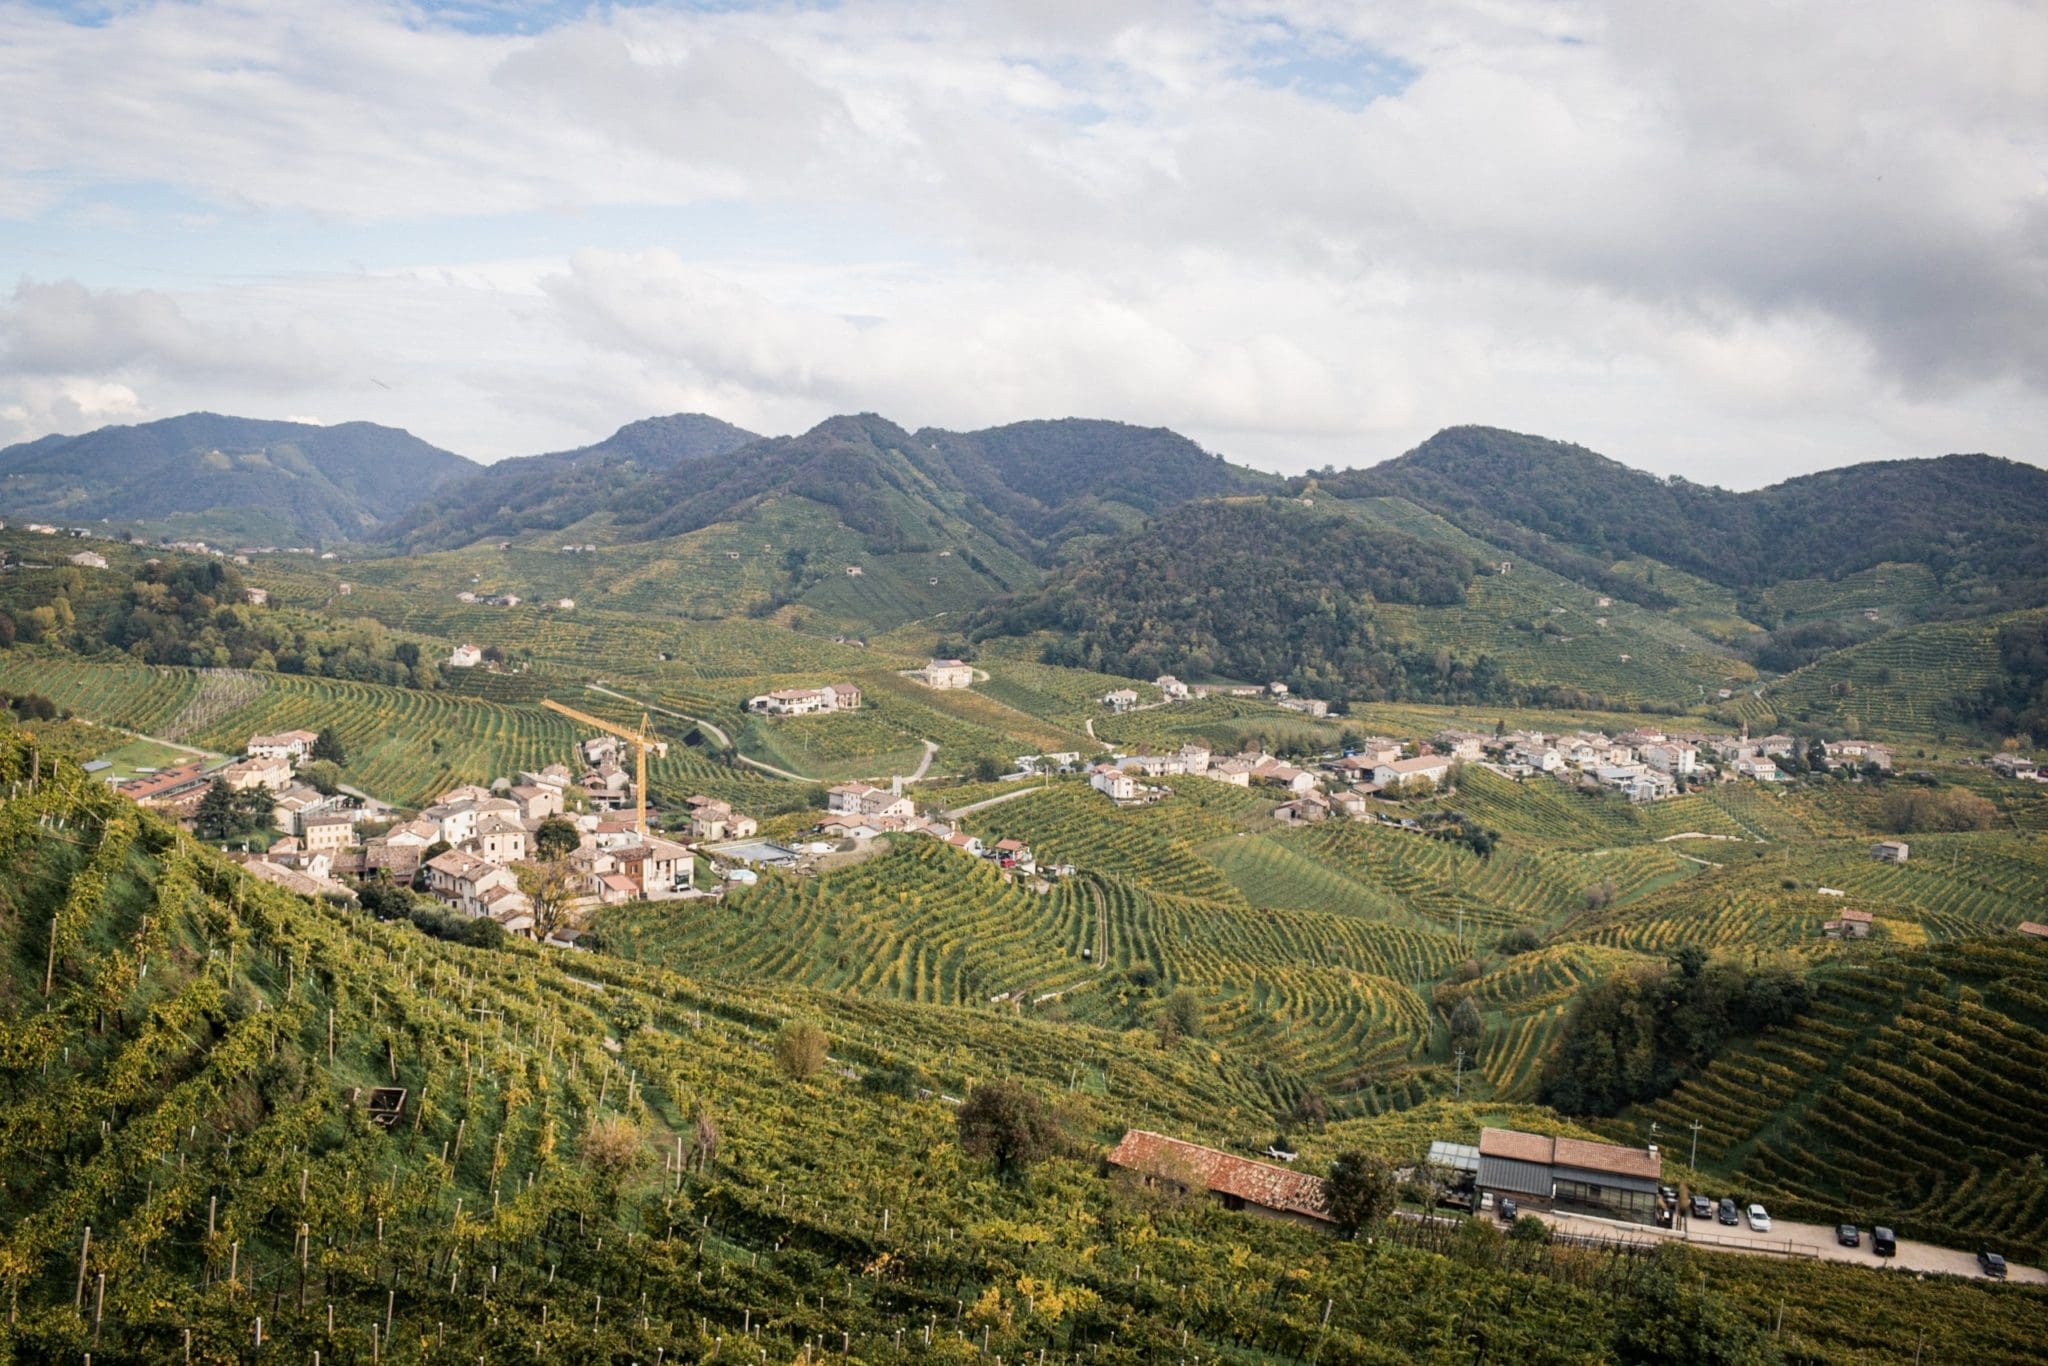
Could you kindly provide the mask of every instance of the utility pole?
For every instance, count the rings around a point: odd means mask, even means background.
[[[1460,1047],[1455,1050],[1454,1056],[1456,1065],[1454,1076],[1454,1083],[1455,1091],[1454,1098],[1462,1099],[1462,1065],[1466,1055],[1465,1050]]]
[[[1697,1167],[1697,1147],[1699,1132],[1702,1127],[1702,1123],[1696,1119],[1689,1126],[1692,1132],[1691,1157],[1688,1165],[1696,1171]]]

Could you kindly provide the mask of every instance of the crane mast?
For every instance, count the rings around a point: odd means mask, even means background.
[[[637,827],[643,837],[648,835],[646,759],[650,749],[659,756],[666,756],[667,742],[652,738],[650,714],[644,711],[639,730],[635,731],[575,709],[549,698],[542,698],[541,706],[575,721],[626,740],[632,745],[635,756],[635,788]]]

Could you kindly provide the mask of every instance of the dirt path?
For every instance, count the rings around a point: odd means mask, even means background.
[[[732,748],[733,744],[727,731],[706,719],[692,716],[625,694],[596,683],[584,684],[586,691],[593,691],[616,699],[626,701],[653,713],[689,722],[712,735],[721,746]],[[773,772],[785,772],[781,770],[769,769]],[[744,762],[754,762],[741,757]]]
[[[921,779],[927,772],[933,759],[939,750],[939,744],[926,738],[921,742],[924,747],[924,753],[916,769],[904,779],[906,783],[913,783]]]
[[[1001,794],[943,812],[944,819],[951,821],[964,815],[1018,799],[1045,790],[1044,784],[1031,784],[1014,791]]]

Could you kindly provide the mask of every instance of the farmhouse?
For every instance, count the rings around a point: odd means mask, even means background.
[[[1889,746],[1870,741],[1852,739],[1824,742],[1824,750],[1827,764],[1831,768],[1847,765],[1871,765],[1881,771],[1890,771],[1893,763],[1893,750]]]
[[[717,841],[749,838],[758,831],[758,823],[751,817],[738,813],[726,802],[699,795],[689,799],[686,805],[689,814],[691,838],[702,841]]]
[[[2038,773],[2037,763],[2031,759],[2015,754],[2002,753],[1992,757],[1990,762],[1993,769],[2002,776],[2010,778],[2035,778]]]
[[[1529,1205],[1583,1211],[1645,1223],[1655,1222],[1662,1157],[1656,1147],[1638,1148],[1487,1127],[1480,1132],[1477,1191]]]
[[[1138,704],[1139,696],[1134,690],[1126,688],[1113,690],[1102,697],[1101,702],[1112,711],[1118,713],[1128,712]]]
[[[934,659],[928,661],[927,665],[913,673],[913,677],[932,689],[964,689],[970,687],[973,681],[973,669],[959,659]]]
[[[103,556],[95,552],[83,551],[74,554],[69,557],[69,561],[72,565],[86,568],[103,569],[107,568],[107,561]]]
[[[1135,1173],[1149,1183],[1166,1182],[1182,1189],[1200,1189],[1215,1195],[1226,1208],[1316,1227],[1332,1223],[1325,1184],[1321,1177],[1274,1164],[1260,1162],[1148,1131],[1134,1130],[1127,1132],[1107,1158],[1108,1164]]]
[[[1326,717],[1328,713],[1328,703],[1322,699],[1308,698],[1281,698],[1276,705],[1284,709],[1306,714],[1316,718]]]
[[[1910,849],[1908,843],[1903,841],[1884,841],[1873,845],[1870,851],[1871,857],[1879,861],[1898,864],[1902,864],[1908,861]]]
[[[1825,922],[1821,928],[1826,937],[1863,939],[1869,936],[1873,922],[1872,912],[1846,908],[1837,919]]]
[[[828,789],[828,811],[835,814],[869,817],[907,818],[915,814],[915,808],[910,799],[866,783],[852,782]]]
[[[1782,781],[1782,775],[1774,761],[1767,757],[1755,756],[1738,758],[1735,763],[1735,770],[1738,776],[1751,779],[1755,781],[1768,783]]]
[[[1160,675],[1154,682],[1165,700],[1171,701],[1187,700],[1190,694],[1188,686],[1172,674]]]
[[[859,708],[862,693],[851,683],[838,683],[816,689],[792,689],[778,690],[751,698],[747,704],[748,710],[765,715],[794,716],[845,711]]]
[[[472,668],[482,663],[482,651],[473,644],[460,644],[452,650],[447,662],[449,667],[460,668]]]
[[[426,863],[429,891],[448,904],[472,916],[511,916],[530,909],[525,896],[517,889],[517,880],[512,870],[461,850],[450,849]]]

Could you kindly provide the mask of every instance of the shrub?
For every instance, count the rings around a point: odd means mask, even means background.
[[[1392,1169],[1388,1164],[1356,1151],[1345,1151],[1332,1160],[1326,1180],[1329,1211],[1338,1228],[1349,1235],[1385,1219],[1394,1209],[1398,1193]]]
[[[797,1080],[806,1080],[818,1074],[826,1064],[828,1052],[828,1041],[824,1031],[814,1024],[803,1022],[790,1022],[782,1028],[775,1039],[774,1054],[777,1064],[786,1075]]]

